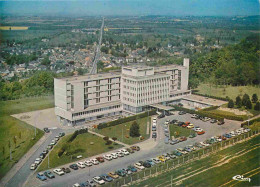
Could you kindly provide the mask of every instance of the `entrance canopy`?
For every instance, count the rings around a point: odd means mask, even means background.
[[[173,107],[167,106],[160,104],[151,104],[153,105],[148,105],[150,106],[158,109],[161,110],[169,111],[169,110],[173,109]]]

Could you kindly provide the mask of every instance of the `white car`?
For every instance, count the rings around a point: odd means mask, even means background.
[[[118,158],[119,157],[124,157],[124,153],[123,153],[119,151],[117,153]]]
[[[62,170],[58,168],[59,169],[54,169],[53,172],[60,176],[65,174]]]
[[[98,160],[96,159],[92,159],[90,160],[92,164],[97,165],[99,164]]]
[[[109,161],[113,159],[111,155],[109,154],[102,156],[107,160]]]
[[[170,160],[170,156],[169,158],[168,154],[163,154],[163,155],[166,160]]]
[[[41,163],[42,159],[40,158],[36,158],[35,162],[34,163],[34,164],[39,165]]]
[[[92,166],[92,162],[88,160],[86,160],[85,163],[85,165],[89,167]]]
[[[111,157],[114,159],[117,159],[118,158],[117,153],[111,153]]]
[[[32,164],[30,167],[31,170],[35,170],[37,168],[37,164]]]
[[[135,166],[136,168],[141,170],[145,169],[145,167],[141,165],[142,164],[138,162],[134,164],[134,168]]]
[[[157,119],[155,118],[153,118],[153,122],[156,123],[157,121]]]
[[[191,117],[191,118],[195,118],[197,115],[196,114],[192,114]]]
[[[200,128],[195,128],[194,132],[195,131],[198,132],[202,132],[204,130]]]
[[[156,122],[153,122],[152,126],[155,127],[157,126]]]
[[[216,139],[219,143],[220,141],[221,143],[222,139],[221,137],[217,137]]]
[[[59,136],[55,136],[55,140],[57,141],[61,138]]]
[[[205,147],[209,146],[209,144],[202,142],[199,143],[203,146],[207,146]]]
[[[129,155],[129,152],[127,150],[123,149],[119,151],[125,155]]]
[[[177,152],[178,151],[183,154],[187,154],[189,153],[182,148],[177,148]]]
[[[79,168],[85,168],[85,164],[82,162],[78,162],[77,165]]]
[[[75,187],[80,187],[80,184],[78,183],[76,183],[72,186]]]
[[[101,177],[97,176],[93,178],[93,181],[100,185],[105,184],[105,182]]]
[[[230,133],[232,137],[236,136],[236,133],[233,131],[230,132]]]
[[[245,127],[244,132],[248,133],[247,132],[251,131],[251,129],[247,128],[246,129]]]
[[[151,160],[155,163],[157,164],[161,162],[162,161],[157,158],[152,158]]]

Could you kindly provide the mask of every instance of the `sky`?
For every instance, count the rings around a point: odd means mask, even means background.
[[[239,16],[260,15],[260,10],[259,8],[260,0],[80,0],[69,0],[65,1],[59,0],[21,0],[17,1],[13,0],[0,0],[0,14],[32,15],[71,16],[125,16],[158,15],[181,16]]]

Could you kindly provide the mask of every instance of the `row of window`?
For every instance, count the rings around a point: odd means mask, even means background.
[[[88,111],[81,112],[72,114],[73,119],[75,117],[84,115],[89,114],[93,114],[94,113],[108,110],[120,108],[122,106],[118,105],[114,105],[116,106],[112,106],[101,108]]]
[[[148,98],[142,99],[138,99],[138,100],[126,97],[123,97],[123,100],[126,101],[139,104],[146,103],[154,101],[156,101],[168,98],[168,95],[160,95],[160,96]]]
[[[119,82],[120,81],[120,77],[113,77],[115,78],[110,78],[97,80],[87,81],[84,82],[84,87],[90,86],[92,82],[93,83],[96,85],[99,85],[102,81],[103,84],[107,84],[108,83],[109,84],[115,81]],[[103,83],[104,82],[106,83]]]

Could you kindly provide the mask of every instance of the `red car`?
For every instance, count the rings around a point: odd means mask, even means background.
[[[201,135],[205,134],[205,131],[200,131],[196,133],[199,135]]]
[[[181,126],[184,127],[184,128],[188,126],[189,124],[186,123]]]
[[[186,141],[188,139],[184,136],[183,136],[178,139],[181,141]]]
[[[103,157],[97,157],[96,159],[101,163],[105,161]]]

